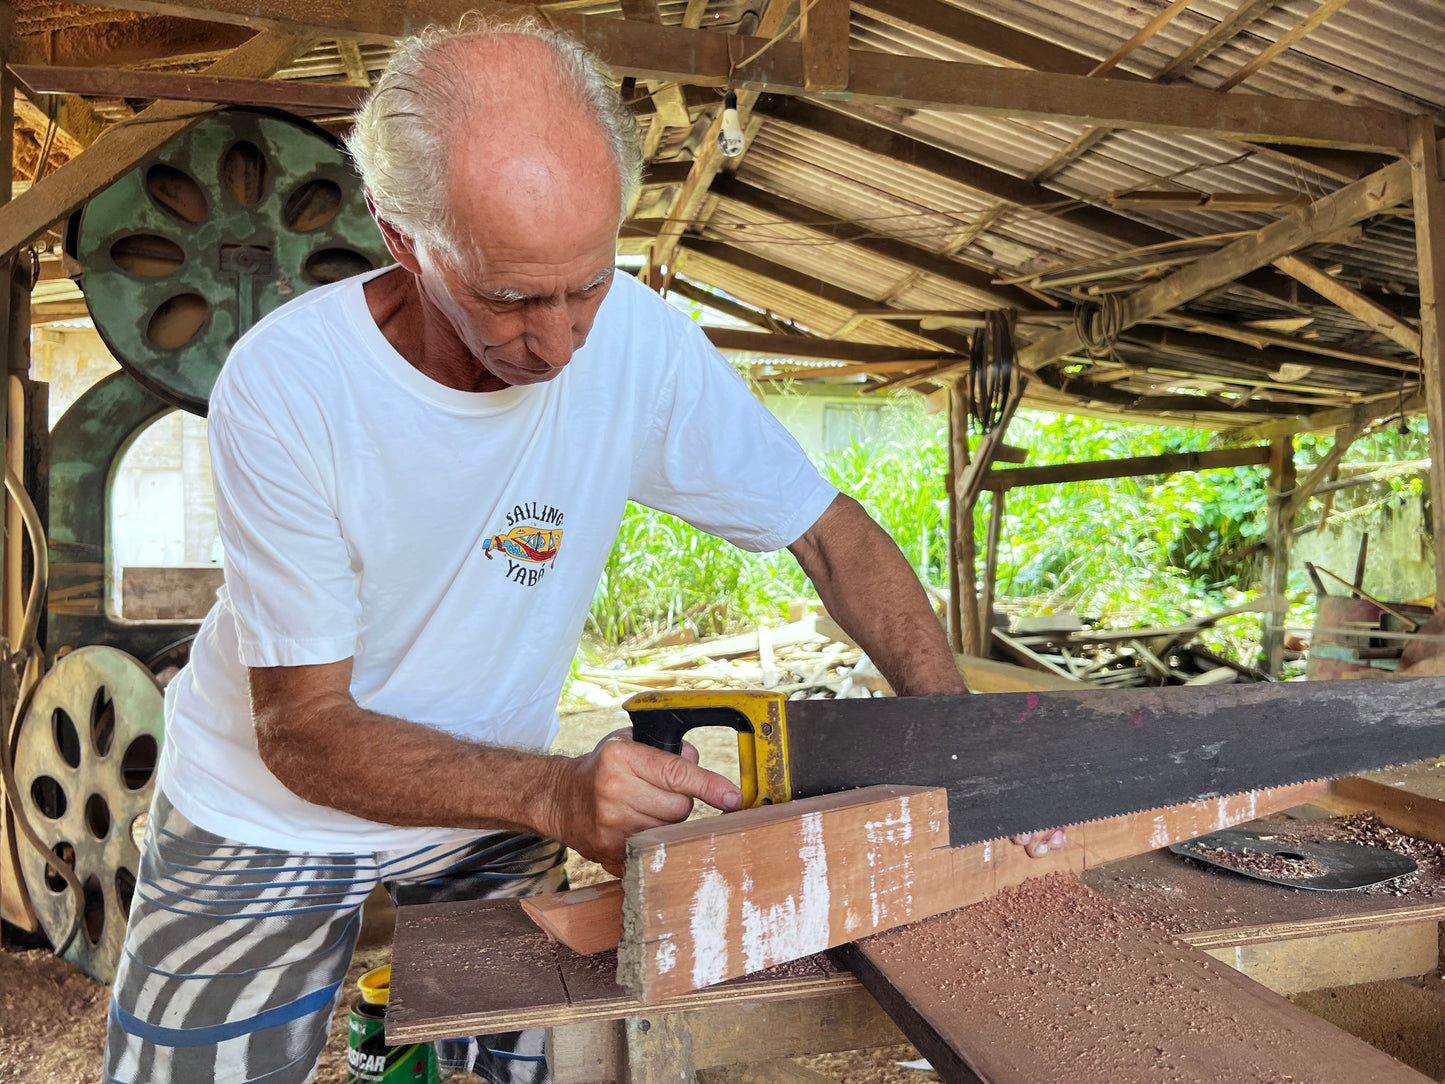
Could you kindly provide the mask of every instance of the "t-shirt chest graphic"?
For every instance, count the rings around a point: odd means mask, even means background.
[[[527,587],[534,587],[541,583],[549,567],[555,567],[562,544],[565,513],[554,505],[536,500],[516,504],[505,514],[505,529],[489,536],[483,543],[483,552],[490,559],[499,558],[505,560],[505,578],[512,583]]]

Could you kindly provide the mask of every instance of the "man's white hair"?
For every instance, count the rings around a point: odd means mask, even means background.
[[[520,35],[543,42],[556,61],[563,88],[574,93],[584,114],[590,114],[608,145],[618,172],[622,194],[619,222],[641,184],[642,160],[635,119],[598,59],[573,36],[542,26],[530,18],[495,23],[472,11],[455,26],[433,26],[397,42],[393,54],[357,117],[347,144],[380,217],[421,245],[424,253],[457,257],[461,248],[446,205],[449,131],[463,130],[476,103],[476,94],[457,93],[460,86],[476,86],[476,73],[465,71],[465,52],[444,48],[468,38]],[[476,92],[486,94],[485,83]]]

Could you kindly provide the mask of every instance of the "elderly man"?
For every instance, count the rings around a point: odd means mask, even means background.
[[[924,593],[897,548],[854,501],[827,485],[691,322],[613,266],[618,225],[641,169],[632,119],[598,66],[575,42],[546,30],[474,26],[403,40],[357,121],[351,145],[395,266],[308,293],[264,319],[235,347],[211,398],[210,435],[227,584],[167,697],[167,739],[110,1020],[105,1079],[128,1084],[308,1080],[321,1052],[358,931],[360,903],[381,882],[399,903],[528,894],[562,886],[564,847],[615,864],[631,833],[687,817],[696,798],[724,811],[741,804],[737,788],[688,759],[615,739],[576,759],[549,755],[559,692],[627,500],[643,501],[754,551],[790,547],[828,605],[904,695],[966,692]],[[536,1034],[453,1043],[451,1064],[500,1081],[546,1079]]]

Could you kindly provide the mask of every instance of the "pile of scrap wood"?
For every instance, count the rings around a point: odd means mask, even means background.
[[[994,657],[1065,679],[1108,688],[1177,685],[1207,685],[1243,683],[1272,680],[1263,672],[1222,657],[1198,642],[1199,634],[1226,616],[1269,609],[1270,599],[1263,599],[1172,627],[1113,629],[1087,626],[1077,615],[1061,614],[1018,618],[1011,630],[993,629]]]
[[[799,699],[813,697],[852,697],[888,695],[887,684],[860,648],[827,616],[815,613],[778,627],[761,627],[743,633],[668,646],[645,644],[619,653],[608,665],[579,666],[570,693],[594,706],[613,706],[635,693],[666,689],[767,689]]]

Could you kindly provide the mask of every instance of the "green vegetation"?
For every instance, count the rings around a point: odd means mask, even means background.
[[[1012,609],[1032,613],[1068,610],[1123,625],[1170,624],[1237,605],[1258,588],[1258,567],[1228,556],[1259,541],[1265,528],[1266,470],[1260,466],[1147,478],[1021,488],[1009,494],[999,556],[998,591]],[[811,589],[789,553],[747,555],[664,514],[630,505],[590,616],[589,635],[611,644],[640,632],[688,621],[703,635],[783,616],[789,599],[811,596]],[[908,424],[891,426],[896,436],[817,458],[824,475],[857,498],[890,533],[928,586],[939,592],[948,589],[945,421],[904,403]],[[1126,425],[1076,416],[1021,412],[1010,429],[1009,443],[1029,449],[1030,465],[1203,450],[1218,440],[1211,432]],[[1389,427],[1356,443],[1346,462],[1386,463],[1427,456],[1423,433],[1400,434]],[[1336,497],[1335,516],[1359,515],[1420,487],[1420,478],[1403,474],[1385,484],[1344,491]],[[1211,634],[1212,646],[1242,660],[1251,657],[1258,643],[1259,618],[1233,618]],[[1290,626],[1309,625],[1314,601],[1301,568],[1292,584]],[[1330,438],[1297,437],[1296,456],[1301,476],[1330,449]],[[983,552],[988,499],[982,499],[975,527],[979,553]]]

